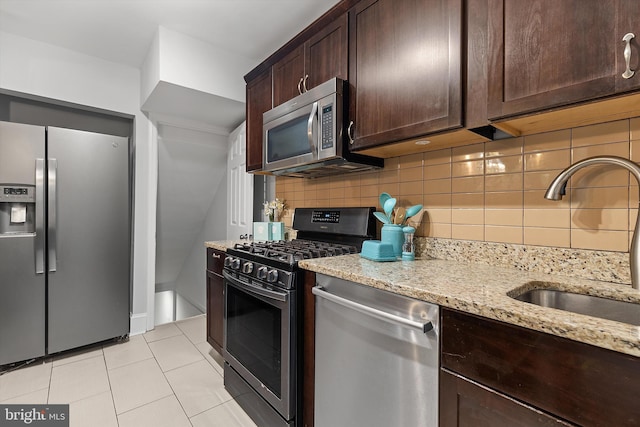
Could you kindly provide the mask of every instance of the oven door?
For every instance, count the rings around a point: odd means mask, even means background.
[[[291,352],[295,344],[295,320],[293,319],[295,311],[295,291],[289,290],[267,289],[255,283],[249,283],[223,270],[225,299],[224,312],[224,357],[229,364],[246,382],[287,420],[292,419],[295,413],[294,385],[296,380],[295,375],[295,358]]]

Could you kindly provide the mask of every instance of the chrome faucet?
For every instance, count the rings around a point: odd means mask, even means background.
[[[594,165],[615,165],[626,169],[633,175],[640,186],[640,166],[637,164],[625,158],[614,156],[595,156],[577,162],[562,171],[552,182],[546,192],[544,198],[551,200],[561,200],[562,196],[566,194],[566,187],[568,179],[577,171],[587,166]],[[640,290],[640,233],[639,227],[640,223],[640,213],[636,222],[630,247],[630,266],[632,287],[637,290]]]

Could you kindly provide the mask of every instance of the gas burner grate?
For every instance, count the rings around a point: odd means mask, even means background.
[[[328,242],[316,241],[300,239],[289,241],[254,242],[250,243],[236,243],[233,249],[291,264],[295,264],[299,260],[334,256],[357,253],[358,251],[355,246]]]

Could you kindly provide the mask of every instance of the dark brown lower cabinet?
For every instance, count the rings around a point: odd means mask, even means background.
[[[443,308],[441,312],[441,353],[440,426],[472,427],[487,426],[562,426],[569,425],[610,427],[640,426],[640,406],[637,401],[640,391],[640,358],[570,340],[449,309]]]
[[[532,427],[571,426],[575,425],[549,415],[537,409],[510,398],[489,388],[446,370],[442,369],[440,375],[440,427],[484,426],[491,427]]]
[[[210,345],[220,353],[222,353],[223,337],[223,314],[224,306],[222,270],[224,258],[224,252],[207,247],[206,297],[206,311],[207,340]]]

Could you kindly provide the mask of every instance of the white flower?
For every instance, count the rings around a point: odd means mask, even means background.
[[[280,201],[277,197],[275,200],[271,201],[264,202],[263,206],[264,208],[264,214],[271,219],[273,218],[276,213],[279,215],[285,210],[286,206],[285,201]]]

